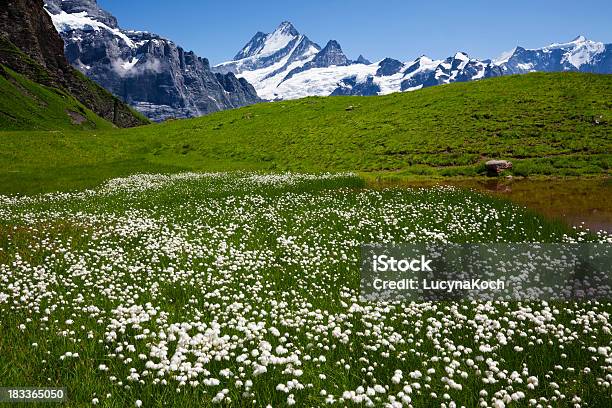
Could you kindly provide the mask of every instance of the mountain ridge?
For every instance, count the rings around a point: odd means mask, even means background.
[[[469,81],[492,77],[533,72],[555,72],[572,71],[598,73],[612,73],[612,45],[588,40],[583,34],[568,42],[551,44],[542,48],[529,49],[518,46],[502,58],[481,60],[473,58],[461,51],[445,59],[435,60],[423,55],[411,61],[403,61],[388,57],[373,63],[367,60],[361,54],[355,62],[346,57],[338,43],[331,39],[325,47],[316,46],[316,51],[305,54],[300,58],[293,58],[294,64],[280,63],[281,58],[271,59],[257,51],[265,48],[267,40],[276,36],[283,27],[291,27],[293,37],[304,36],[290,22],[284,21],[271,33],[258,32],[236,56],[234,60],[215,65],[212,70],[222,72],[231,71],[239,77],[244,77],[252,84],[263,99],[272,100],[293,99],[308,96],[347,95],[377,95],[414,90],[447,83]],[[337,58],[324,58],[330,47],[336,52]],[[259,49],[252,47],[252,41],[257,38]],[[249,51],[247,57],[243,57],[245,49]],[[279,50],[281,56],[287,55]]]
[[[158,121],[173,118],[185,118],[264,101],[294,99],[309,96],[352,95],[378,95],[415,90],[448,83],[470,81],[499,76],[537,72],[571,71],[601,73],[612,73],[612,45],[588,40],[585,36],[579,36],[568,42],[556,43],[542,48],[530,49],[518,46],[498,59],[476,59],[461,51],[444,59],[434,59],[424,56],[411,60],[389,58],[372,62],[360,55],[355,61],[347,57],[337,41],[330,39],[323,48],[300,31],[289,21],[283,21],[271,32],[257,31],[233,59],[213,66],[208,61],[153,33],[121,29],[115,17],[98,7],[95,0],[46,0],[47,8],[66,43],[66,55],[73,66],[152,119]]]

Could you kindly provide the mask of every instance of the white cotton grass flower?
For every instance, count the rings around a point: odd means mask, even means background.
[[[526,302],[479,301],[447,302],[363,301],[353,278],[358,275],[361,243],[496,241],[501,236],[539,236],[533,226],[544,221],[526,215],[516,206],[496,203],[452,188],[408,189],[318,188],[321,183],[343,183],[342,175],[273,175],[246,173],[189,173],[177,175],[136,175],[110,181],[93,190],[20,197],[0,196],[0,216],[6,225],[18,224],[28,238],[27,245],[16,240],[9,259],[0,256],[0,313],[12,308],[8,315],[21,317],[5,322],[44,365],[55,361],[62,374],[82,365],[96,373],[102,393],[92,395],[92,404],[114,405],[145,388],[171,395],[198,392],[204,405],[320,405],[407,406],[419,403],[446,407],[459,406],[466,395],[478,394],[479,406],[555,405],[586,404],[565,379],[579,373],[593,376],[594,391],[609,392],[611,348],[596,340],[611,333],[609,303],[594,300],[564,307],[542,301]],[[544,347],[558,351],[563,359],[546,367],[534,369],[532,356]],[[584,235],[542,231],[541,240],[582,242]],[[343,374],[359,381],[352,389],[335,388]],[[587,356],[587,362],[575,358],[574,349]],[[21,254],[42,254],[34,262]],[[52,228],[59,223],[67,228],[60,233]],[[603,243],[609,237],[597,235]]]

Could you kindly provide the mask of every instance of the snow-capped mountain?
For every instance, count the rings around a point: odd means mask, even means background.
[[[154,120],[190,117],[267,100],[292,99],[308,96],[349,95],[373,95],[412,90],[442,84],[537,71],[575,71],[612,74],[612,45],[588,40],[581,36],[567,43],[554,44],[538,49],[516,48],[494,60],[478,60],[460,51],[451,57],[437,60],[424,56],[411,60],[385,59],[372,63],[361,55],[355,61],[346,56],[338,42],[332,39],[323,48],[298,31],[290,22],[283,22],[271,33],[257,32],[232,60],[211,68],[207,59],[186,51],[169,40],[152,33],[122,29],[114,16],[100,8],[95,0],[45,0],[45,7],[65,43],[65,54],[70,63],[102,86]]]
[[[267,100],[292,99],[308,96],[347,95],[373,95],[420,89],[426,87],[454,82],[463,82],[498,76],[531,72],[574,71],[601,73],[612,73],[612,45],[588,40],[581,36],[568,43],[555,44],[542,48],[529,50],[519,47],[495,60],[480,60],[472,58],[463,52],[458,52],[453,56],[438,61],[425,56],[405,62],[389,57],[373,64],[361,55],[353,62],[342,51],[340,44],[332,39],[322,48],[297,31],[290,22],[283,22],[274,32],[267,34],[258,32],[232,60],[213,67],[216,72],[232,72],[252,83],[260,97]],[[307,43],[308,46],[297,47],[300,42]]]
[[[181,118],[198,116],[220,110],[252,104],[260,101],[254,88],[243,78],[238,78],[232,73],[216,74],[211,71],[208,60],[183,49],[172,42],[155,34],[142,31],[133,31],[120,28],[115,17],[98,6],[95,0],[45,0],[45,8],[51,16],[54,26],[64,40],[66,57],[71,64],[105,88],[131,105],[151,119],[158,121],[170,118]]]
[[[323,48],[310,40],[307,36],[300,34],[290,22],[284,21],[272,33],[257,32],[236,56],[232,60],[213,67],[213,72],[226,73],[230,72],[248,80],[255,88],[260,97],[268,100],[296,98],[311,95],[328,95],[336,88],[326,79],[331,79],[334,83],[353,71],[337,71],[338,68],[369,63],[362,55],[358,61],[353,62],[346,57],[337,41],[331,40]],[[304,72],[317,75],[310,89],[305,89],[301,91],[294,89],[294,84],[301,81],[292,80],[293,77],[302,78]],[[288,86],[281,86],[285,81]]]
[[[589,40],[582,36],[578,36],[572,42],[554,44],[538,49],[527,49],[519,47],[499,58],[495,63],[502,67],[504,74],[514,74],[537,71],[574,71],[598,73],[612,73],[612,44],[606,44]]]
[[[261,32],[256,33],[252,38],[236,55],[232,61],[226,62],[213,67],[213,71],[223,74],[233,73],[240,77],[244,78],[256,87],[257,93],[264,99],[276,99],[273,93],[269,94],[266,90],[275,88],[293,69],[298,68],[309,62],[321,51],[321,47],[306,36],[299,34],[290,22],[282,22],[274,32],[266,34]]]

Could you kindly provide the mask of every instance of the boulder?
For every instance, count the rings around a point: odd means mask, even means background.
[[[490,160],[485,163],[486,169],[488,174],[491,175],[497,176],[498,175],[503,171],[507,169],[511,169],[513,166],[511,162],[510,161],[502,160]]]

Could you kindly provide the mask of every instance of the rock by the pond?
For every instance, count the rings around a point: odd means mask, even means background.
[[[496,175],[500,174],[503,170],[510,169],[512,168],[512,164],[510,161],[502,160],[490,160],[485,163],[485,164],[488,174],[492,175]]]

